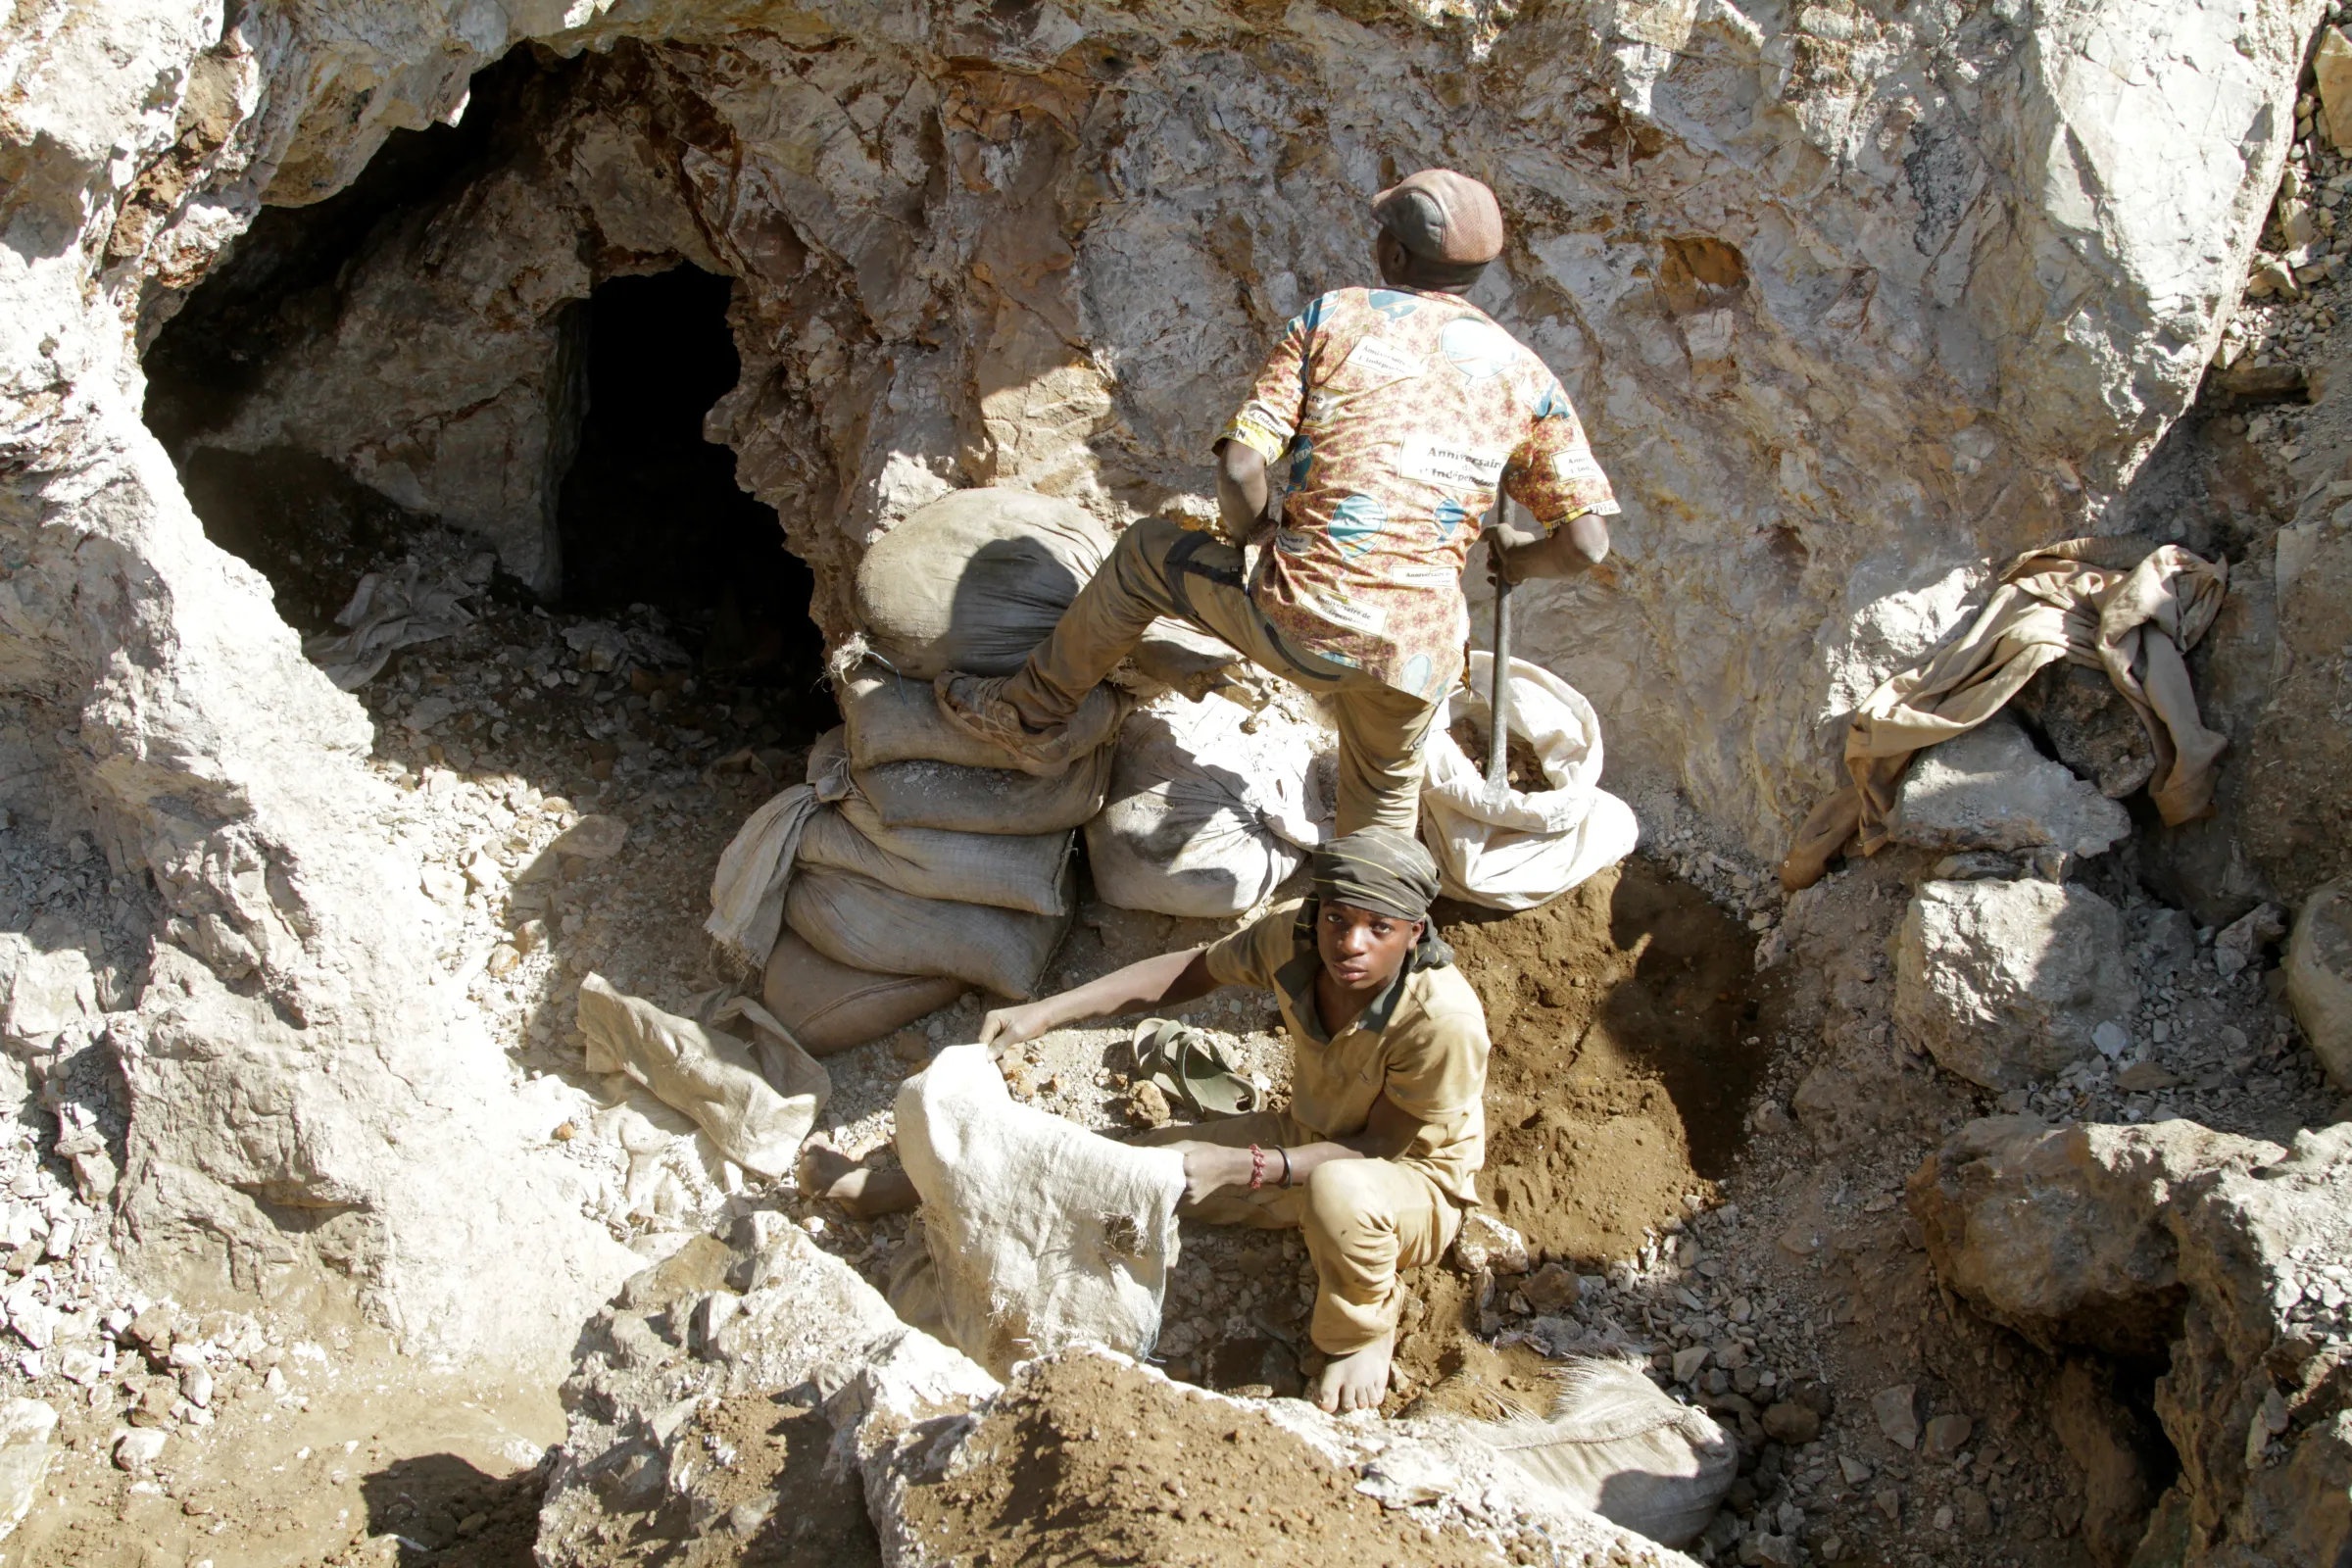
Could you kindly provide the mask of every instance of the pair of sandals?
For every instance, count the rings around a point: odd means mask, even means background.
[[[1195,1117],[1206,1114],[1235,1115],[1256,1110],[1264,1104],[1269,1086],[1246,1071],[1233,1058],[1225,1046],[1205,1031],[1171,1019],[1148,1019],[1136,1028],[1130,1041],[1138,1075],[1157,1087],[1172,1106],[1187,1107]]]

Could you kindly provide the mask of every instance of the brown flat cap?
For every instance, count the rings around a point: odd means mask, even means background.
[[[1504,235],[1499,204],[1492,190],[1480,181],[1449,170],[1434,169],[1417,172],[1377,196],[1372,207],[1386,228],[1411,253],[1427,260],[1455,265],[1485,264],[1501,254]]]

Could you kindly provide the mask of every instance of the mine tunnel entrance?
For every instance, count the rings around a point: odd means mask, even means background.
[[[586,306],[587,409],[558,503],[563,607],[590,613],[651,604],[677,624],[700,634],[701,670],[712,681],[775,688],[780,702],[806,707],[818,685],[823,642],[809,614],[813,574],[786,546],[777,513],[736,486],[733,451],[704,438],[703,417],[741,373],[726,317],[730,280],[686,265],[659,274],[613,278],[598,286]],[[803,717],[812,729],[832,720],[813,708]]]

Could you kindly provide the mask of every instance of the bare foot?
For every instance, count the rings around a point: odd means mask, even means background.
[[[833,1200],[857,1219],[869,1220],[886,1214],[909,1211],[919,1205],[919,1196],[903,1168],[876,1170],[863,1165],[823,1141],[813,1139],[803,1149],[799,1168],[801,1191]]]
[[[1387,1393],[1396,1333],[1392,1332],[1354,1352],[1329,1360],[1317,1381],[1316,1403],[1327,1412],[1343,1413],[1359,1409],[1377,1409]]]

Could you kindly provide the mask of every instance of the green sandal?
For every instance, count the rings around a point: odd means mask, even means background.
[[[1263,1100],[1263,1087],[1243,1072],[1226,1053],[1224,1047],[1200,1029],[1174,1020],[1154,1018],[1136,1026],[1131,1043],[1138,1072],[1159,1089],[1172,1104],[1188,1107],[1195,1114],[1242,1114],[1258,1108]]]

